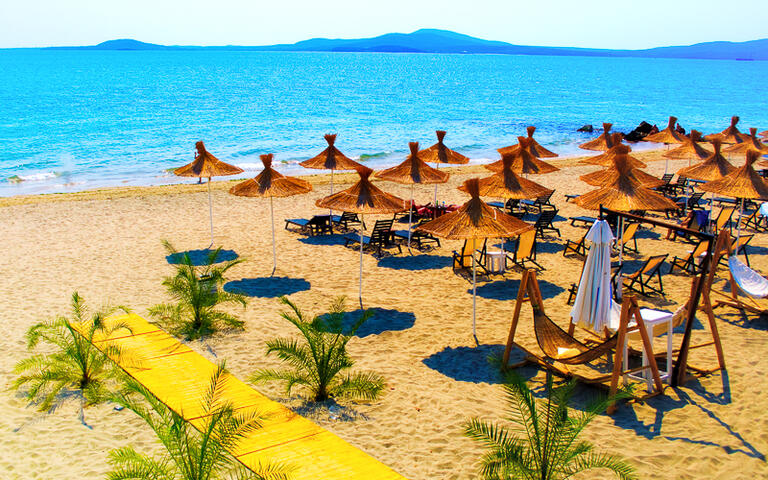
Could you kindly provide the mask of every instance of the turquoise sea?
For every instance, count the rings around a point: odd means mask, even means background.
[[[375,168],[396,164],[406,156],[408,141],[420,141],[424,147],[435,142],[434,129],[447,129],[446,144],[479,162],[498,158],[495,149],[515,142],[529,124],[538,126],[536,138],[550,149],[565,155],[578,154],[577,144],[595,136],[574,131],[583,124],[611,121],[615,130],[627,132],[643,120],[665,127],[668,114],[676,115],[685,129],[696,128],[708,133],[726,128],[731,115],[741,115],[740,128],[768,128],[768,62],[528,56],[338,53],[211,52],[0,50],[0,196],[73,191],[103,186],[157,184],[187,181],[170,176],[166,170],[192,161],[195,141],[202,139],[215,156],[246,169],[245,178],[260,169],[259,153],[275,153],[279,169],[290,174],[310,173],[295,164],[325,148],[323,133],[338,132],[337,147]]]

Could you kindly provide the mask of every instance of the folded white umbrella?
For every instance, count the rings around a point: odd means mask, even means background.
[[[572,322],[597,332],[602,332],[604,328],[610,326],[611,312],[613,304],[611,282],[611,247],[614,237],[608,224],[604,219],[594,223],[588,232],[586,238],[591,244],[582,273],[574,305],[571,312]]]

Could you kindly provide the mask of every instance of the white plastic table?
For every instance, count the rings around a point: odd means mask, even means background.
[[[659,374],[662,382],[669,383],[672,375],[672,356],[673,348],[672,341],[673,319],[673,313],[665,311],[644,308],[640,308],[640,314],[645,324],[649,339],[653,342],[655,327],[662,325],[666,322],[667,326],[666,330],[667,334],[666,371],[659,370]],[[649,393],[652,389],[653,376],[649,368],[644,368],[640,376],[630,374],[626,374],[624,378],[629,377],[646,381]],[[624,347],[623,366],[625,372],[628,368],[628,338],[625,337]],[[649,365],[647,354],[643,348],[642,357],[642,366],[646,367]],[[663,333],[663,330],[658,333]]]
[[[495,251],[486,251],[486,267],[490,272],[499,273],[503,273],[505,270],[505,263],[506,253],[502,250]]]

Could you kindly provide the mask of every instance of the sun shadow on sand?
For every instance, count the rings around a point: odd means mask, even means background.
[[[422,360],[426,366],[448,377],[458,381],[477,383],[499,384],[504,383],[504,378],[496,365],[489,361],[489,357],[500,357],[503,353],[505,346],[500,344],[489,345],[485,344],[475,347],[447,347]]]
[[[516,299],[520,283],[520,279],[505,279],[486,283],[477,287],[477,295],[484,298],[496,300],[512,300]],[[565,289],[553,283],[543,280],[538,280],[539,285],[543,299],[548,299],[556,296],[565,291]],[[470,287],[467,291],[471,294],[473,289]]]
[[[397,331],[409,329],[415,324],[415,314],[412,312],[404,312],[397,310],[375,307],[368,309],[374,313],[356,332],[354,336],[361,337],[365,337],[371,335],[377,335],[387,331]],[[346,312],[342,324],[342,332],[347,333],[351,330],[351,328],[360,318],[362,311],[359,309],[350,312]],[[326,316],[321,314],[320,319]]]
[[[183,252],[179,252],[165,256],[168,264],[180,264],[185,254],[188,256],[193,265],[198,266],[207,265],[209,256],[216,251],[215,250],[209,249],[200,249],[196,250],[191,250]],[[219,253],[215,260],[215,263],[225,262],[234,260],[239,257],[237,253],[232,250],[226,250],[222,249]]]
[[[352,234],[341,234],[333,233],[335,234],[325,235],[309,236],[297,238],[299,242],[310,245],[322,245],[326,246],[339,245],[345,245],[346,241],[345,240],[346,236]]]
[[[445,256],[427,255],[406,255],[402,256],[395,256],[385,257],[379,260],[378,265],[380,267],[398,270],[410,270],[414,271],[421,270],[437,270],[451,266],[452,261],[450,257]]]
[[[263,277],[261,278],[248,278],[227,282],[223,287],[225,291],[232,293],[236,293],[252,297],[273,298],[290,295],[302,291],[310,290],[310,283],[306,280],[302,278],[276,277]]]

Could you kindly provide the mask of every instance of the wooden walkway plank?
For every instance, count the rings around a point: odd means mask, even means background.
[[[256,430],[241,442],[232,454],[247,467],[252,469],[261,463],[285,463],[295,468],[290,477],[294,480],[337,479],[354,480],[395,480],[404,478],[374,458],[328,431],[280,404],[271,400],[235,377],[228,374],[225,378],[223,400],[242,412],[254,411],[264,418],[262,428]],[[218,367],[154,325],[137,315],[130,314],[112,317],[108,320],[126,322],[131,328],[130,332],[123,329],[115,332],[108,338],[100,337],[93,340],[98,349],[112,343],[119,345],[126,354],[127,360],[118,363],[127,373],[143,385],[161,401],[195,426],[200,427],[208,414],[200,402],[209,386],[210,378]]]

